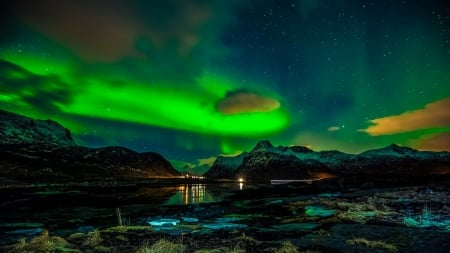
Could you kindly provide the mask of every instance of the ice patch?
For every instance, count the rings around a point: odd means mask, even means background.
[[[154,220],[147,222],[152,226],[174,226],[181,222],[177,219],[156,219],[158,220]]]
[[[244,224],[228,223],[213,223],[209,224],[204,224],[203,227],[206,228],[214,230],[222,230],[220,229],[226,230],[239,229],[243,229],[248,228],[248,226]]]

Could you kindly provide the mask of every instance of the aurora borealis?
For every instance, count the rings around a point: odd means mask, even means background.
[[[58,1],[54,0],[10,1],[2,10],[0,49],[0,108],[33,117],[54,119],[70,129],[78,144],[92,146],[121,145],[140,151],[156,151],[169,159],[193,162],[219,154],[230,154],[249,149],[260,139],[268,139],[278,145],[306,145],[316,150],[333,149],[354,153],[395,143],[425,150],[450,150],[450,2],[442,0],[417,1],[290,0],[286,1],[266,0],[239,1],[203,0],[134,1],[78,0]]]

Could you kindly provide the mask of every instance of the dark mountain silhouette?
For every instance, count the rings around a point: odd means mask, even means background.
[[[259,141],[251,152],[242,154],[236,157],[218,157],[205,176],[212,177],[234,179],[238,177],[245,177],[249,180],[264,181],[275,179],[314,179],[334,177],[364,176],[369,177],[384,176],[388,175],[392,177],[399,176],[413,176],[443,174],[450,174],[450,152],[418,151],[407,147],[403,147],[393,144],[381,149],[370,150],[357,155],[349,154],[337,151],[324,151],[316,152],[301,146],[282,147],[284,146],[275,147],[268,141]]]
[[[75,181],[82,180],[106,180],[158,177],[168,177],[180,175],[162,155],[151,152],[139,153],[123,147],[88,148],[76,145],[69,131],[58,123],[50,120],[36,120],[16,114],[0,110],[0,176],[4,179],[35,180],[71,180]]]

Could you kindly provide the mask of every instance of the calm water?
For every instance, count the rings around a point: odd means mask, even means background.
[[[244,183],[237,183],[235,184],[218,185],[196,184],[188,184],[180,185],[176,186],[176,191],[168,200],[164,202],[164,205],[184,205],[204,203],[218,202],[222,201],[225,197],[230,195],[233,192],[244,189]]]
[[[188,184],[157,186],[128,189],[87,189],[83,190],[62,188],[57,189],[51,188],[36,191],[2,194],[2,200],[0,204],[0,244],[6,244],[23,237],[31,237],[40,233],[44,227],[61,234],[77,232],[86,227],[108,227],[117,225],[116,209],[120,208],[124,221],[133,224],[142,223],[145,218],[161,215],[161,208],[177,205],[188,205],[223,201],[228,195],[237,194],[247,186],[242,183],[231,183],[227,184]]]

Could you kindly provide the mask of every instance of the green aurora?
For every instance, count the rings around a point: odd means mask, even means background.
[[[170,159],[190,161],[223,153],[230,154],[250,149],[259,139],[268,139],[279,145],[305,145],[317,150],[336,149],[353,153],[394,143],[430,150],[450,150],[450,64],[450,6],[444,1],[406,1],[395,3],[388,1],[367,2],[363,1],[299,0],[282,2],[263,0],[240,4],[236,1],[188,1],[184,6],[173,0],[163,4],[153,1],[137,1],[133,3],[117,0],[111,5],[103,1],[70,1],[61,4],[48,0],[26,5],[21,1],[9,4],[2,24],[5,28],[0,41],[0,108],[33,117],[54,119],[70,129],[78,144],[92,146],[120,145],[141,151],[149,150],[159,152]],[[397,126],[411,124],[406,130]]]

